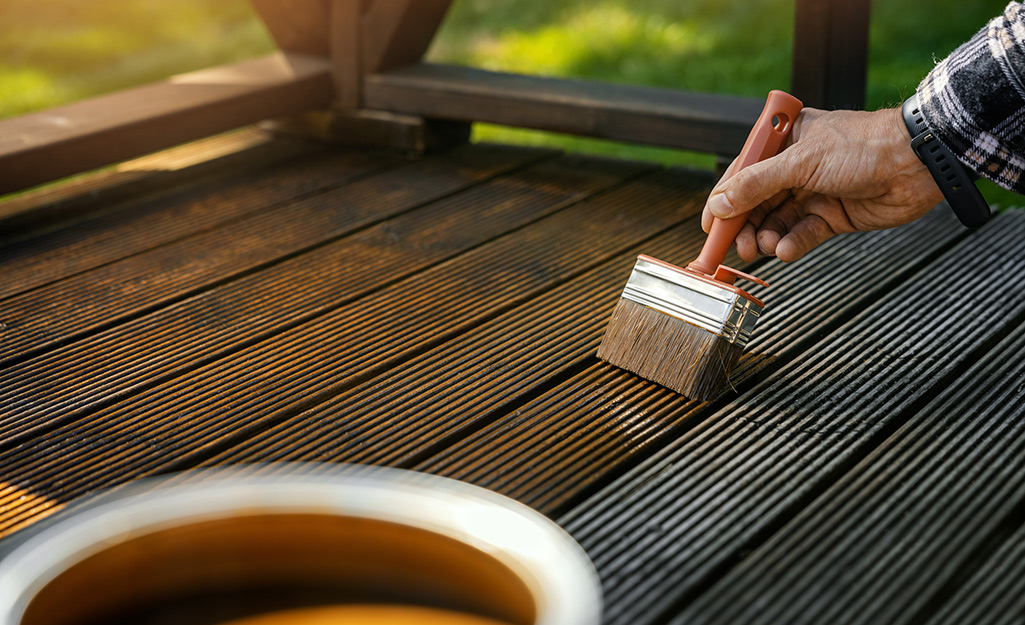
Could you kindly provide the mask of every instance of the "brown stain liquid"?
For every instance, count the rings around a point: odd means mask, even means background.
[[[489,618],[430,607],[387,605],[338,605],[334,606],[305,607],[277,611],[223,622],[221,625],[510,625]]]

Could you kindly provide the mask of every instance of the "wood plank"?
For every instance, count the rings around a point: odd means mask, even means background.
[[[623,212],[620,201],[631,193],[624,185],[619,199],[580,201],[638,171],[637,167],[608,163],[603,173],[575,158],[562,162],[562,173],[538,170],[532,178],[490,190],[496,197],[482,204],[486,194],[458,195],[399,228],[385,223],[365,245],[324,247],[317,257],[296,257],[279,271],[262,272],[238,283],[234,293],[251,292],[253,300],[247,307],[210,299],[174,324],[151,320],[149,346],[110,337],[86,350],[78,372],[42,377],[26,388],[41,392],[49,384],[52,400],[72,399],[79,394],[52,384],[101,387],[128,373],[125,369],[177,370],[172,380],[147,388],[105,394],[107,403],[75,416],[57,404],[37,412],[29,401],[4,401],[10,427],[33,411],[37,418],[22,421],[36,434],[2,438],[0,474],[7,483],[49,498],[66,499],[101,485],[117,483],[176,464],[197,462],[220,446],[264,428],[287,416],[526,300],[622,251],[623,247],[679,221],[681,210],[676,202],[656,210]],[[244,342],[193,369],[181,350],[216,350],[218,341],[173,339],[174,332],[215,332],[228,335],[255,329],[261,314],[273,315],[275,299],[299,302],[308,315],[300,322]],[[353,301],[349,298],[367,277],[367,255],[389,266],[371,294]],[[0,502],[5,530],[28,519],[19,501]],[[153,358],[128,357],[126,361],[111,361],[126,349],[154,349]],[[406,266],[425,253],[427,264],[457,254],[441,264]],[[629,228],[603,228],[617,214]],[[417,269],[418,273],[396,283],[389,278]],[[597,245],[594,236],[603,231],[610,245]],[[400,236],[412,227],[426,239]],[[78,419],[52,430],[48,428],[73,415]],[[319,301],[301,304],[317,288]],[[509,233],[480,245],[496,231]],[[475,215],[477,229],[464,226]]]
[[[1003,275],[982,276],[963,264],[964,257],[997,260],[1012,271],[1025,267],[1025,214],[1011,211],[974,233],[809,349],[807,353],[682,434],[656,456],[613,482],[561,519],[590,555],[602,577],[608,603],[607,624],[667,623],[695,597],[792,518],[908,420],[924,404],[958,380],[966,368],[983,357],[1000,338],[1016,332],[1025,317],[1025,301],[1004,287]]]
[[[362,13],[364,0],[330,0],[330,54],[335,92],[335,104],[342,109],[359,109],[362,103],[362,80],[363,76],[362,61]]]
[[[369,0],[362,22],[361,60],[364,74],[379,72],[415,63],[423,57],[452,0]]]
[[[100,195],[113,204],[130,196],[141,196],[148,188],[158,193],[169,186],[186,185],[203,175],[202,171],[220,169],[226,161],[246,157],[264,150],[272,138],[270,134],[251,127],[225,133],[122,163],[112,170],[101,170],[87,176],[77,177],[59,185],[50,185],[0,198],[0,246],[13,239],[31,235],[38,228],[59,226],[63,222],[105,209],[107,201],[95,201]],[[295,150],[287,144],[279,145],[282,160]],[[296,148],[300,142],[292,142]]]
[[[1025,335],[1013,331],[981,361],[964,373],[883,444],[733,570],[676,619],[678,623],[699,624],[729,623],[786,624],[839,622],[867,625],[878,623],[923,623],[952,593],[1022,522],[1025,505],[1025,420],[1022,416],[1022,389],[1007,381],[1025,379]],[[981,614],[962,623],[992,622]]]
[[[346,185],[341,175],[337,187],[282,203],[181,239],[7,299],[0,302],[0,318],[9,320],[0,340],[0,363],[43,350],[54,343],[65,343],[85,334],[202,290],[281,259],[318,246],[379,221],[463,189],[545,155],[540,150],[477,150],[463,151],[390,169]],[[231,189],[246,199],[248,189]],[[113,229],[120,232],[120,224],[114,222]],[[106,243],[118,238],[107,236]]]
[[[511,343],[504,358],[510,368],[523,359],[537,357],[562,363],[572,374],[529,401],[497,407],[486,425],[427,455],[421,453],[427,446],[415,447],[398,457],[401,462],[421,458],[412,468],[472,482],[506,494],[554,516],[566,511],[568,507],[677,437],[716,409],[716,403],[695,402],[596,360],[594,353],[633,261],[627,258],[615,280],[587,290],[602,299],[585,307],[597,317],[591,324],[574,323],[574,337],[551,347],[533,347],[527,354]],[[810,343],[841,324],[911,274],[962,235],[948,210],[900,231],[842,237],[819,248],[796,265],[771,260],[753,272],[775,286],[750,289],[766,302],[766,310],[747,352],[735,370],[723,401],[804,353]],[[664,254],[656,240],[642,251],[660,258],[676,258]],[[475,394],[486,396],[487,382],[475,381]],[[459,393],[459,383],[455,379],[447,383],[448,392]],[[878,280],[880,266],[891,268],[884,280]],[[555,431],[569,433],[553,441],[548,434]],[[387,381],[380,381],[376,388],[386,388]],[[443,407],[432,411],[444,415]]]
[[[945,601],[929,619],[921,621],[927,625],[962,625],[968,623],[987,623],[991,625],[1020,625],[1025,609],[1025,524],[1021,524],[1017,530],[1010,534],[1000,548],[983,562],[977,571],[954,591],[950,593]],[[1020,353],[1012,357],[1020,360]],[[1025,515],[1018,514],[1019,520]]]
[[[329,26],[330,0],[249,0],[252,5],[281,51],[290,52],[325,58],[330,57]]]
[[[26,188],[47,181],[116,162],[279,115],[291,114],[328,105],[333,93],[329,62],[313,57],[279,53],[258,59],[177,76],[163,82],[136,88],[0,122],[0,193]]]
[[[203,238],[226,245],[230,239],[272,237],[262,251],[289,255],[316,231],[327,244],[287,258],[270,268],[222,285],[55,352],[7,368],[0,376],[0,405],[7,410],[0,424],[45,425],[124,393],[134,387],[151,385],[159,375],[166,375],[168,366],[178,374],[247,345],[283,333],[280,339],[289,340],[287,331],[297,324],[320,317],[358,297],[503,232],[494,229],[519,227],[617,181],[630,171],[577,173],[569,170],[575,159],[538,164],[438,202],[422,205],[424,195],[437,198],[445,188],[470,186],[465,177],[453,173],[446,177],[430,166],[407,172],[407,184],[395,189],[395,178],[382,176],[351,190],[344,202],[338,196],[291,211],[308,219],[291,226],[282,225],[291,216],[286,210],[268,219],[256,219],[237,235],[232,228]],[[77,317],[101,321],[104,308],[118,306],[121,298],[106,298],[107,286],[79,304],[86,310]],[[189,283],[190,273],[158,276],[151,288],[144,275],[134,281],[152,289],[151,296],[163,296],[161,282]],[[105,363],[122,369],[117,379],[91,373],[90,363]],[[480,225],[473,230],[447,232],[439,227],[472,220],[476,208]],[[379,221],[382,211],[392,218],[338,240],[330,237]],[[75,384],[77,390],[70,402],[51,385]],[[39,341],[49,340],[41,317],[30,332]],[[392,187],[391,197],[382,202],[381,189]],[[101,286],[117,282],[100,273]],[[275,227],[284,231],[276,239],[267,233]],[[203,256],[216,256],[218,252],[208,246]],[[0,445],[14,442],[10,430]],[[545,179],[544,187],[523,183]],[[141,307],[147,301],[128,294]],[[377,271],[371,277],[362,273],[372,267]],[[195,256],[186,246],[180,255]],[[488,160],[478,151],[477,161]],[[150,264],[156,275],[160,265]]]
[[[685,257],[696,253],[704,237],[694,218],[572,280],[397,367],[365,381],[317,406],[257,435],[215,459],[210,463],[285,460],[358,462],[410,467],[429,450],[442,449],[487,423],[497,411],[513,410],[560,376],[578,366],[580,358],[593,358],[592,337],[599,334],[624,274],[641,249]],[[696,212],[709,179],[693,179],[674,171],[638,182],[604,198],[609,206],[619,201],[647,211],[664,211],[680,205],[687,216]],[[492,464],[492,471],[503,472],[502,465]]]
[[[268,163],[260,154],[231,163],[227,171],[215,170],[213,180],[204,175],[198,186],[179,184],[156,194],[129,194],[120,198],[101,193],[69,200],[71,206],[54,208],[88,213],[89,217],[0,247],[0,300],[73,276],[104,265],[112,267],[121,260],[275,207],[339,187],[370,172],[402,163],[401,157],[351,151],[316,151],[312,154],[300,152],[298,157],[279,161],[274,156],[288,156],[288,143],[274,142]]]
[[[364,87],[364,102],[366,107],[428,117],[494,123],[721,154],[737,154],[763,105],[763,100],[586,81],[525,76],[435,64],[419,64],[409,67],[367,76]]]
[[[791,89],[792,93],[808,106],[827,109],[860,109],[864,107],[867,77],[868,49],[871,0],[796,0]]]

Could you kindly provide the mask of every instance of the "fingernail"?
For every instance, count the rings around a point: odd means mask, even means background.
[[[733,215],[733,208],[724,194],[720,193],[709,198],[707,206],[710,212],[717,218],[727,218]]]
[[[777,247],[780,239],[779,235],[772,231],[764,230],[759,232],[756,240],[758,249],[760,254],[766,256],[775,256],[777,251]]]

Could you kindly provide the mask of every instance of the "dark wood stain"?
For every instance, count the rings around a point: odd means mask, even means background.
[[[1014,551],[1025,501],[1017,340],[1025,303],[997,274],[981,275],[957,262],[975,256],[1020,273],[1025,222],[1016,212],[969,236],[944,211],[903,229],[837,238],[798,264],[761,263],[756,272],[773,286],[751,290],[766,301],[766,313],[727,390],[712,402],[696,403],[598,361],[593,354],[637,252],[685,263],[702,242],[696,215],[712,181],[706,173],[533,150],[470,145],[413,160],[357,150],[291,147],[275,155],[271,139],[263,146],[174,175],[182,184],[77,182],[79,195],[66,190],[30,207],[67,221],[20,233],[0,254],[0,536],[31,526],[82,494],[140,477],[199,466],[285,460],[386,464],[446,475],[506,493],[558,519],[589,552],[606,586],[607,623],[718,622],[799,622],[802,615],[839,618],[818,600],[817,578],[832,579],[831,605],[859,604],[857,616],[954,615],[948,596],[984,596],[979,581],[1006,569],[1000,554]],[[888,569],[886,592],[871,587],[873,562],[890,559],[889,537],[913,542],[913,535],[948,537],[903,551],[913,563]],[[849,565],[860,571],[857,583],[839,583]],[[779,608],[753,614],[748,608],[767,602]],[[777,568],[793,552],[801,566]]]

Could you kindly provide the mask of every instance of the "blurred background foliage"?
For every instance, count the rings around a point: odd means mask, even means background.
[[[792,0],[456,0],[428,55],[429,60],[539,75],[562,76],[760,97],[771,89],[789,86],[794,12]],[[163,78],[176,73],[256,56],[273,50],[273,43],[245,0],[0,0],[0,119]],[[901,103],[931,67],[1001,11],[1007,0],[952,1],[878,0],[873,3],[867,107],[872,109]],[[714,160],[709,156],[478,124],[473,131],[475,140],[546,145],[623,157],[711,167]],[[987,185],[983,192],[996,204],[1018,197]]]

